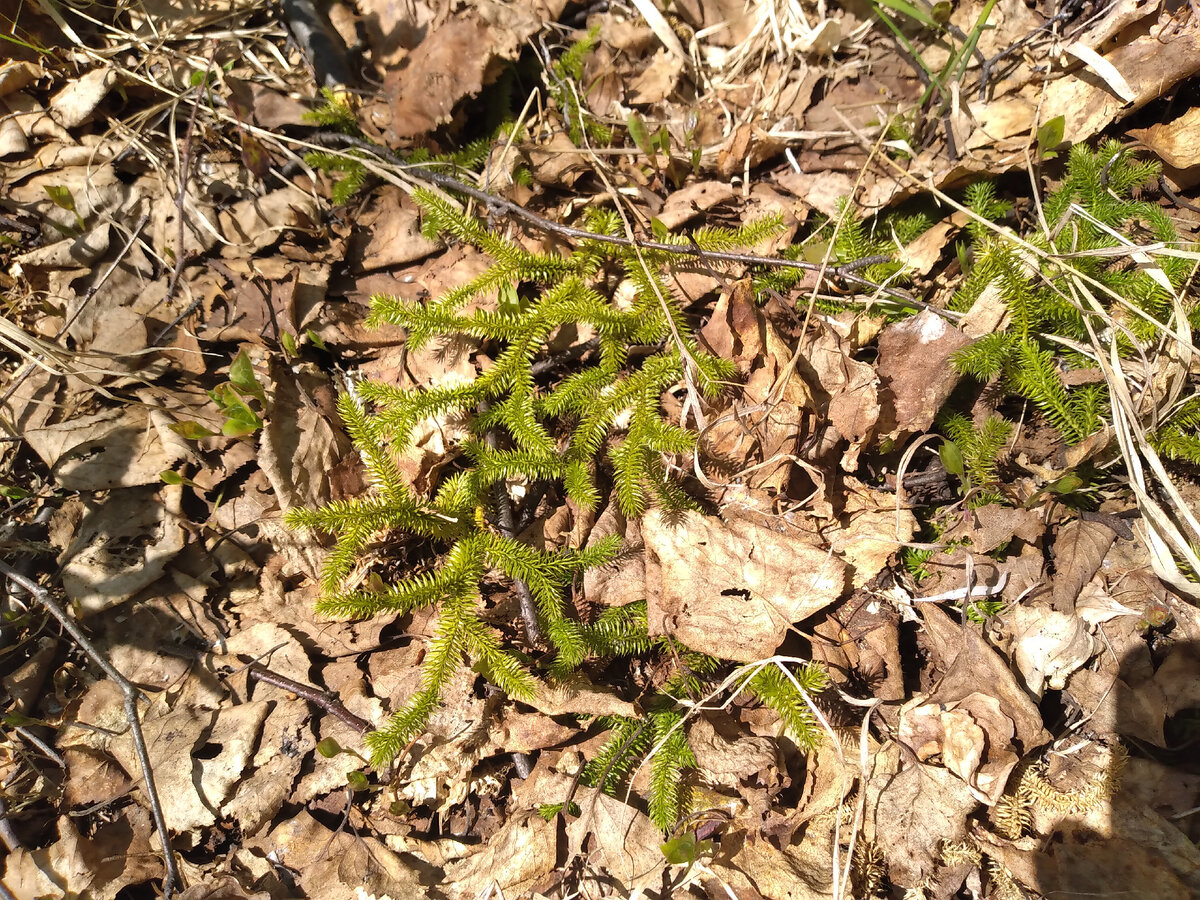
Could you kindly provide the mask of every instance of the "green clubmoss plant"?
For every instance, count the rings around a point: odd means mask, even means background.
[[[468,383],[414,390],[365,380],[339,398],[339,413],[363,459],[374,489],[369,495],[287,515],[288,524],[337,535],[322,572],[320,611],[349,618],[437,607],[436,631],[423,661],[421,689],[378,731],[367,737],[375,763],[388,762],[422,732],[451,676],[469,660],[482,675],[516,699],[530,699],[540,683],[528,660],[484,615],[479,583],[494,570],[527,587],[536,607],[527,626],[530,636],[543,635],[552,657],[541,664],[550,675],[569,673],[591,655],[613,656],[648,649],[643,611],[612,612],[586,624],[568,615],[563,592],[579,571],[611,560],[619,547],[614,537],[580,550],[537,550],[513,535],[507,484],[553,482],[579,507],[595,508],[602,496],[598,478],[603,472],[624,515],[639,516],[651,504],[680,511],[693,503],[663,462],[669,455],[693,452],[696,434],[663,418],[660,395],[683,379],[713,399],[733,373],[732,363],[702,352],[663,275],[674,256],[583,239],[569,256],[535,253],[494,234],[444,195],[418,189],[426,233],[474,245],[494,261],[484,273],[427,304],[383,296],[373,298],[369,323],[402,325],[412,351],[436,341],[473,340],[485,347],[493,362]],[[397,464],[420,422],[454,419],[468,434],[458,447],[458,469],[426,497],[405,481]],[[364,588],[347,582],[369,542],[400,531],[430,540],[445,548],[434,568],[387,585],[370,578]],[[733,229],[706,228],[672,241],[712,250],[752,246],[781,227],[777,219]],[[589,328],[595,336],[592,357],[558,380],[549,342],[565,326]],[[614,271],[635,287],[634,299],[625,307],[598,289]],[[612,235],[620,226],[616,215],[592,211],[590,229]],[[674,773],[689,764],[687,753],[673,746]],[[664,786],[675,777],[665,770],[658,779]],[[673,807],[664,804],[658,817],[664,821]],[[662,734],[661,715],[649,735]]]
[[[1023,240],[1043,257],[978,222],[971,222],[971,268],[950,304],[950,309],[968,311],[987,290],[998,291],[1007,309],[1007,327],[982,338],[957,353],[953,361],[960,372],[983,382],[998,380],[1007,391],[1031,402],[1071,445],[1084,440],[1103,424],[1108,414],[1108,393],[1103,383],[1069,387],[1063,373],[1072,369],[1093,367],[1095,363],[1073,347],[1088,347],[1091,332],[1100,333],[1130,359],[1162,339],[1161,325],[1173,317],[1175,298],[1195,272],[1196,263],[1184,255],[1155,255],[1153,267],[1131,264],[1130,250],[1153,242],[1176,248],[1181,242],[1173,223],[1157,205],[1133,198],[1133,193],[1158,176],[1159,164],[1135,159],[1113,140],[1093,150],[1081,144],[1072,147],[1063,184],[1046,196],[1042,214],[1051,232],[1026,235]],[[1189,459],[1192,453],[1186,431],[1195,425],[1186,406],[1166,426],[1157,439]],[[994,220],[1008,209],[996,199],[993,186],[984,182],[967,190],[967,205],[982,218]],[[1074,279],[1099,287],[1092,294],[1105,306],[1104,315],[1085,306],[1063,286]],[[1200,324],[1200,311],[1194,302],[1187,310],[1193,330]]]

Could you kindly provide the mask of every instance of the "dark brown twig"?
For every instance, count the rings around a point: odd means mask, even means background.
[[[247,670],[248,677],[290,692],[318,707],[362,734],[371,729],[370,723],[347,710],[335,696],[277,673],[257,663],[251,663]]]
[[[539,624],[536,604],[527,583],[519,578],[513,578],[514,588],[518,598],[522,620],[525,626],[527,639],[533,647],[543,643],[543,634]],[[504,480],[500,479],[493,487],[493,501],[497,518],[496,525],[501,534],[508,539],[515,539],[517,533],[516,520],[512,502]],[[489,429],[483,440],[488,450],[496,451],[498,443],[494,429]],[[478,407],[479,414],[485,414],[490,408],[487,401],[481,401]]]
[[[162,845],[165,869],[163,884],[164,899],[170,900],[179,879],[178,872],[169,834],[155,784],[154,775],[142,729],[137,704],[145,696],[104,657],[79,626],[49,594],[45,589],[0,560],[0,573],[22,588],[58,620],[64,629],[80,648],[121,690],[124,696],[124,707],[136,755],[143,775],[145,792]]]
[[[907,292],[875,283],[854,273],[864,263],[854,262],[837,266],[745,253],[703,250],[692,244],[672,244],[597,233],[557,223],[510,201],[466,184],[453,177],[425,167],[408,164],[396,154],[365,139],[335,132],[321,132],[311,137],[312,143],[333,147],[352,147],[370,152],[381,160],[402,168],[407,176],[471,198],[485,205],[490,212],[502,212],[524,221],[547,233],[574,240],[586,240],[618,246],[661,252],[713,261],[783,268],[792,268],[821,273],[823,277],[836,279],[870,293],[878,292],[893,300],[911,305],[915,300]]]

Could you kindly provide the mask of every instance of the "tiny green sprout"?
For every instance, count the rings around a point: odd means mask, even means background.
[[[305,333],[310,343],[319,350],[326,351],[326,345],[320,335],[311,329],[306,329]]]
[[[965,472],[963,455],[961,450],[955,442],[947,440],[943,442],[939,454],[942,463],[947,472],[965,481]]]
[[[1078,475],[1074,473],[1068,473],[1045,486],[1045,491],[1062,496],[1070,494],[1081,488],[1084,484],[1083,479]]]
[[[285,355],[289,358],[293,358],[299,356],[299,350],[296,337],[289,332],[282,332],[280,339],[280,343]]]
[[[192,487],[196,487],[195,482],[177,472],[170,470],[165,470],[160,473],[160,480],[164,483],[170,485],[186,485]]]
[[[240,393],[254,397],[265,406],[266,402],[265,392],[258,380],[252,365],[244,351],[240,351],[231,364],[229,374],[229,381]]]
[[[351,790],[356,793],[364,792],[370,790],[370,784],[368,778],[362,771],[356,770],[352,770],[346,773],[346,778],[347,784]]]
[[[77,229],[81,233],[86,229],[84,220],[77,210],[72,191],[66,185],[47,185],[43,187],[49,198],[56,206],[72,214],[75,218]]]
[[[393,800],[389,805],[388,810],[391,815],[399,817],[404,816],[412,811],[412,807],[410,803],[404,800]]]
[[[636,111],[632,111],[627,118],[627,128],[630,136],[639,149],[648,157],[654,157],[654,149],[651,143],[646,123],[640,114]]]
[[[332,758],[338,755],[344,751],[337,740],[333,738],[325,738],[318,743],[316,747],[317,752],[322,756],[326,758]]]
[[[203,438],[215,436],[217,432],[212,431],[196,422],[189,420],[168,425],[169,429],[187,440],[199,440]]]
[[[1037,141],[1039,156],[1043,159],[1051,159],[1058,155],[1052,152],[1063,143],[1065,132],[1065,119],[1064,115],[1059,115],[1042,124],[1037,130]]]
[[[262,427],[263,421],[259,415],[252,410],[231,383],[226,382],[209,391],[209,396],[218,407],[226,418],[221,433],[228,437],[242,437],[255,433]]]
[[[1141,622],[1146,630],[1160,630],[1164,628],[1173,620],[1173,616],[1168,606],[1162,600],[1155,600],[1145,607]]]
[[[698,841],[695,834],[690,831],[669,840],[660,845],[660,849],[669,864],[692,866],[699,857],[713,853],[714,848],[713,841]]]
[[[547,821],[550,821],[560,814],[564,812],[564,803],[548,803],[539,805],[537,811],[540,816]],[[573,817],[579,817],[581,814],[581,810],[578,804],[573,801],[566,808],[566,814]]]

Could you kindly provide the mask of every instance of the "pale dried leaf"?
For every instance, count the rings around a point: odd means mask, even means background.
[[[1068,676],[1087,662],[1096,652],[1098,645],[1080,618],[1074,612],[1064,613],[1041,604],[1028,606],[1018,605],[1005,613],[1004,618],[1012,637],[1014,662],[1031,694],[1040,698],[1046,686],[1061,691]]]
[[[536,811],[526,811],[511,817],[480,851],[446,867],[445,884],[448,895],[455,900],[466,900],[500,890],[504,895],[516,897],[525,894],[536,880],[555,869],[557,849],[557,822],[544,820]]]
[[[695,650],[726,659],[749,662],[772,655],[791,626],[839,598],[845,586],[846,565],[807,534],[791,528],[781,533],[744,519],[729,522],[690,511],[675,523],[655,509],[643,519],[642,532],[646,547],[646,593],[650,634],[673,636]]]

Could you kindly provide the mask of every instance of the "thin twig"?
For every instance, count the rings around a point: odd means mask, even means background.
[[[407,176],[474,199],[483,204],[492,212],[503,212],[522,220],[545,232],[569,239],[584,240],[641,250],[662,252],[712,261],[797,269],[822,273],[826,279],[839,280],[869,293],[878,292],[897,301],[912,304],[915,300],[907,292],[875,283],[854,273],[864,264],[857,261],[838,266],[824,266],[817,263],[745,253],[703,250],[691,244],[672,244],[597,233],[554,222],[515,203],[464,183],[453,177],[425,167],[407,164],[401,157],[365,139],[335,132],[321,132],[311,137],[314,144],[333,147],[348,146],[364,150],[391,164],[402,167]]]
[[[8,807],[2,796],[0,796],[0,841],[2,841],[9,853],[15,852],[22,847],[22,843],[13,826],[11,821],[8,816]]]
[[[522,579],[513,577],[513,584],[519,603],[521,615],[526,631],[526,636],[531,645],[535,646],[543,643],[544,637],[538,620],[537,607],[528,584]],[[512,502],[504,479],[499,479],[493,487],[493,500],[497,517],[496,525],[502,536],[509,539],[515,539],[517,533],[516,522]],[[485,436],[485,444],[488,449],[494,451],[498,447],[495,431],[490,429]],[[485,400],[480,406],[480,412],[484,413],[489,408]]]
[[[59,341],[67,332],[103,285],[130,251],[151,216],[145,212],[131,231],[128,239],[115,258],[101,276],[85,293],[74,312],[66,320],[55,335],[54,341]],[[37,360],[30,360],[16,375],[0,398],[0,406],[4,405],[37,367]]]
[[[208,88],[208,79],[214,64],[217,44],[214,40],[203,79],[195,88],[195,97],[189,117],[180,162],[179,185],[176,200],[178,227],[174,266],[164,297],[156,305],[169,304],[175,294],[182,272],[185,260],[184,246],[186,217],[185,212],[187,187],[190,180],[191,154],[195,125],[203,94]],[[169,332],[192,312],[200,300],[197,296],[187,308],[159,333],[151,342],[152,346],[157,345]]]
[[[257,663],[251,663],[247,670],[248,677],[288,691],[313,704],[361,733],[371,730],[370,723],[351,712],[333,695],[312,686],[301,683],[273,671]]]
[[[179,876],[164,815],[155,784],[153,771],[140,722],[137,705],[139,699],[145,699],[144,695],[107,660],[75,621],[45,589],[0,560],[0,573],[24,589],[58,620],[64,629],[81,649],[121,690],[124,696],[124,707],[135,751],[143,776],[146,795],[162,845],[165,869],[163,884],[164,900],[171,900]]]

